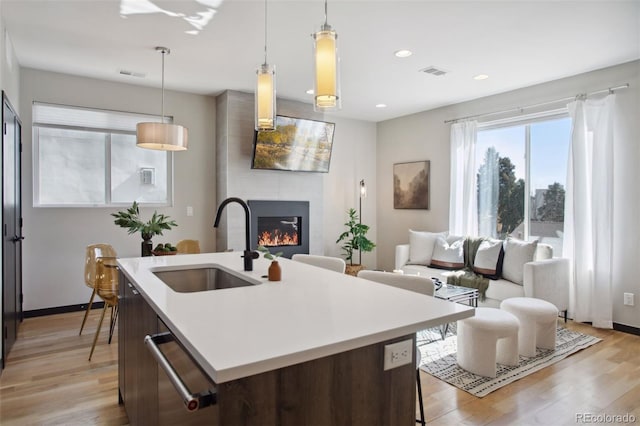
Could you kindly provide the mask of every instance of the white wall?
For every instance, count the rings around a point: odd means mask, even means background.
[[[6,29],[2,13],[2,3],[0,0],[0,53],[1,57],[0,62],[0,84],[1,88],[6,94],[15,110],[19,112],[20,104],[19,94],[20,76],[20,67],[13,46],[10,35]]]
[[[330,172],[324,176],[323,188],[325,201],[324,224],[324,254],[330,256],[344,257],[339,243],[335,243],[339,235],[346,230],[344,223],[348,221],[347,209],[352,208],[358,210],[360,193],[359,184],[360,180],[364,178],[367,188],[367,197],[362,200],[362,222],[371,227],[367,235],[370,240],[378,244],[377,215],[376,207],[377,197],[376,160],[376,123],[340,118],[338,113],[326,117],[326,120],[336,124],[335,138],[331,162]],[[377,246],[371,253],[362,253],[362,263],[369,269],[377,269]],[[358,254],[354,254],[354,263],[358,262]]]
[[[140,235],[128,235],[125,230],[114,225],[110,214],[119,209],[113,208],[32,208],[32,102],[36,101],[144,113],[159,113],[161,93],[159,88],[149,88],[23,68],[21,84],[21,116],[23,123],[23,213],[24,220],[23,265],[24,310],[28,310],[87,303],[91,292],[84,284],[83,274],[85,247],[89,244],[102,242],[112,244],[120,257],[140,256]],[[186,126],[189,131],[189,151],[174,153],[174,206],[165,208],[157,208],[158,212],[167,214],[177,221],[178,227],[154,238],[154,242],[174,242],[186,238],[199,239],[202,251],[215,251],[213,223],[216,203],[215,194],[215,98],[165,90],[165,113],[174,117],[175,123]],[[156,208],[141,208],[142,218],[148,218]],[[193,206],[194,216],[186,217],[186,206]]]
[[[449,181],[449,139],[450,125],[443,122],[448,119],[502,110],[514,107],[536,104],[627,83],[631,83],[631,88],[619,91],[617,96],[618,112],[616,128],[614,211],[614,279],[613,298],[614,322],[636,327],[640,327],[640,266],[640,248],[637,243],[640,232],[640,223],[637,219],[637,213],[640,209],[640,174],[638,166],[640,162],[639,126],[640,108],[640,60],[629,63],[534,86],[378,123],[377,152],[378,192],[378,239],[385,242],[378,248],[378,266],[390,270],[394,265],[394,248],[396,244],[408,242],[408,229],[439,231],[448,229]],[[431,160],[431,210],[393,210],[392,165],[400,161]],[[630,307],[622,305],[624,292],[636,293],[636,306]]]

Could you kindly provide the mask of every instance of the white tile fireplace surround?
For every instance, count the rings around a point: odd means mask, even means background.
[[[315,173],[251,169],[254,132],[254,102],[253,94],[233,91],[227,91],[217,97],[216,114],[216,200],[218,205],[227,197],[236,197],[246,200],[289,201],[305,201],[309,203],[308,238],[308,252],[312,254],[323,254],[323,173]],[[239,205],[232,203],[225,208],[220,225],[216,232],[217,251],[230,249],[240,251],[245,249],[245,223],[244,212]],[[298,102],[278,99],[278,114],[324,121],[323,114],[315,113],[311,105]]]

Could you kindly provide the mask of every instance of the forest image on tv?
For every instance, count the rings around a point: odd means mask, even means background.
[[[317,172],[329,172],[333,135],[335,125],[331,123],[280,116],[277,115],[276,130],[269,132],[258,132],[256,137],[252,168],[257,169],[268,169]]]

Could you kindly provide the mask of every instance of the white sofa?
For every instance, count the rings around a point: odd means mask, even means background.
[[[484,301],[479,301],[479,306],[498,307],[503,300],[513,297],[532,297],[548,301],[554,304],[560,312],[564,311],[565,319],[569,303],[569,259],[553,258],[552,247],[544,244],[538,244],[535,252],[534,261],[524,264],[523,279],[523,286],[502,278],[495,280],[491,280]],[[447,280],[447,276],[451,271],[433,268],[424,265],[408,264],[410,253],[410,244],[396,245],[395,258],[395,270],[401,270],[407,274],[416,274],[422,276],[439,278],[444,284]]]

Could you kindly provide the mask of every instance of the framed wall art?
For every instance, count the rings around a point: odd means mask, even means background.
[[[394,209],[429,209],[430,161],[416,161],[418,162],[396,163],[393,167],[394,191]]]

